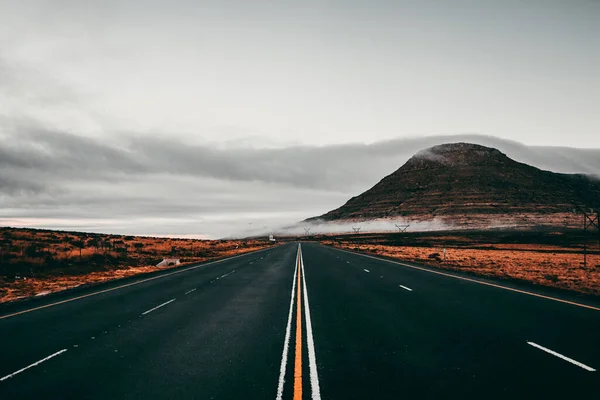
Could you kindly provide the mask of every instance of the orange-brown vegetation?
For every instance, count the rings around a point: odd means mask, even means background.
[[[382,235],[372,240],[363,237],[361,241],[353,240],[351,236],[346,238],[338,237],[333,240],[323,239],[322,243],[344,249],[369,253],[432,266],[443,269],[466,272],[488,277],[523,281],[540,285],[576,291],[587,294],[600,295],[600,250],[597,240],[591,240],[586,250],[587,255],[586,266],[583,265],[583,245],[574,243],[559,245],[555,244],[513,243],[474,242],[472,238],[438,234],[433,237],[421,237],[416,240],[409,239],[404,243],[381,243],[386,241]],[[444,247],[447,255],[444,261]]]
[[[87,233],[8,228],[0,228],[0,303],[33,296],[46,294],[87,284],[92,284],[170,268],[174,266],[155,267],[164,258],[177,258],[184,264],[206,261],[213,258],[229,256],[259,249],[269,245],[268,241],[250,240],[200,240],[111,235]]]

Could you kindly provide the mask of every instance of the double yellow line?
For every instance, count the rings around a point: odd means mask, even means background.
[[[294,301],[297,300],[297,304],[295,304],[296,318],[295,343],[295,355],[293,377],[294,375],[294,388],[293,400],[302,400],[303,394],[303,338],[306,338],[306,349],[308,356],[307,362],[309,375],[308,373],[307,377],[310,381],[310,398],[313,400],[321,400],[316,360],[314,341],[310,311],[301,246],[298,244],[298,249],[294,274],[292,281],[291,296],[283,348],[278,387],[276,400],[283,400],[283,391],[290,348],[291,337],[293,330],[293,323]]]
[[[298,249],[297,266],[297,298],[296,321],[296,335],[295,352],[294,375],[294,400],[302,400],[302,325],[302,298],[301,294],[302,286],[301,274],[302,274],[300,249]]]

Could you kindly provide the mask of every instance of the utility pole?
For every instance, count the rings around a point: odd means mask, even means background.
[[[586,240],[585,234],[588,230],[592,232],[595,228],[599,235],[598,240],[599,252],[600,250],[600,210],[583,206],[579,206],[578,209],[583,215],[583,221],[584,241]],[[585,269],[587,266],[587,243],[584,242],[584,246],[583,253],[583,265]]]
[[[352,228],[354,232],[354,233],[358,234],[360,231],[361,227],[360,226],[358,227],[352,227]]]
[[[310,234],[310,228],[304,228],[305,234],[307,236],[311,235]]]

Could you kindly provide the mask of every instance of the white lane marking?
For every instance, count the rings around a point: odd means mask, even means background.
[[[235,272],[235,270],[232,271],[226,274],[222,275],[215,279],[217,280],[221,279]]]
[[[181,273],[219,263],[246,256],[267,250],[266,248],[238,255],[197,265],[187,268],[149,278],[107,289],[72,298],[41,306],[25,310],[2,316],[0,316],[0,320],[3,319],[8,318],[38,310],[70,302],[104,293],[113,291],[127,287],[162,278],[172,275]]]
[[[176,300],[175,298],[172,299],[155,307],[142,313],[142,315],[145,315],[151,312],[168,304]]]
[[[297,253],[291,293],[290,305],[287,323],[282,356],[278,386],[277,395],[276,400],[282,400],[283,389],[284,385],[284,381],[286,370],[289,347],[291,324],[293,311],[295,290],[296,282],[298,261],[299,253]]]
[[[370,271],[368,269],[364,269],[365,272],[369,273]]]
[[[577,361],[565,356],[561,354],[544,347],[533,342],[526,342],[530,345],[546,352],[557,357],[569,362],[586,370],[592,372],[596,371],[595,369]]]
[[[196,290],[198,289],[196,288],[190,290],[186,292],[185,291],[185,295],[189,294],[195,291]]]
[[[412,291],[412,289],[402,285],[399,285],[400,287],[408,291]]]
[[[63,349],[51,355],[32,364],[4,377],[0,378],[0,382],[8,379],[28,369],[36,366],[42,363],[67,351],[67,349]]]
[[[318,372],[316,366],[316,360],[312,327],[309,306],[305,276],[304,266],[302,252],[299,244],[300,254],[300,261],[302,269],[302,277],[304,289],[305,317],[306,321],[307,339],[309,362],[310,376],[312,396],[312,400],[321,400],[318,376]]]
[[[407,264],[405,263],[372,256],[356,252],[335,248],[334,249],[343,252],[369,258],[376,260],[398,265],[422,271],[444,276],[471,282],[479,284],[493,287],[510,291],[554,301],[589,309],[600,311],[600,307],[596,307],[584,304],[552,297],[522,290],[508,287],[475,279],[468,278],[439,271],[435,271],[425,268]]]

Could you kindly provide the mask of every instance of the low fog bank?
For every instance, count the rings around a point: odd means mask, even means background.
[[[355,233],[353,228],[360,228],[360,233],[399,232],[399,227],[409,232],[441,231],[455,229],[455,226],[444,222],[440,219],[434,218],[433,220],[425,221],[410,221],[402,219],[380,219],[354,222],[350,221],[331,222],[320,220],[321,221],[301,222],[291,225],[273,228],[264,227],[246,230],[237,235],[232,236],[231,238],[238,238],[266,236],[273,234],[276,239],[279,236],[299,236],[314,235]]]

